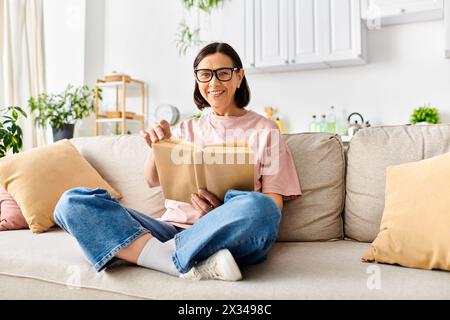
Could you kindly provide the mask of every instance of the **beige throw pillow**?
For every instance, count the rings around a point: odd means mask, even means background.
[[[343,239],[343,224],[341,215],[343,210],[345,197],[345,160],[342,142],[337,135],[325,133],[302,133],[283,136],[291,152],[294,161],[303,195],[295,200],[285,201],[278,236],[278,241],[325,241]]]
[[[385,199],[385,206],[379,234],[363,257],[363,261],[396,264],[413,268],[450,270],[450,152],[443,155],[416,162],[387,167]]]
[[[37,233],[44,232],[54,225],[53,213],[58,200],[65,191],[75,187],[104,188],[115,198],[120,199],[121,195],[101,177],[95,169],[91,166],[68,140],[62,140],[51,145],[40,147],[4,158],[0,162],[0,181],[5,188],[18,204],[32,232]]]

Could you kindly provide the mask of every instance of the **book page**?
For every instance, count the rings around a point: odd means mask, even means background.
[[[214,194],[223,201],[226,192],[230,189],[245,191],[254,191],[254,171],[255,169],[253,152],[247,147],[212,146],[204,147],[203,155],[206,185],[206,189]]]
[[[155,161],[162,190],[165,198],[168,199],[190,203],[191,195],[193,193],[197,193],[196,177],[194,163],[194,146],[190,144],[185,144],[178,141],[163,140],[157,143],[153,144],[152,149],[153,149]]]

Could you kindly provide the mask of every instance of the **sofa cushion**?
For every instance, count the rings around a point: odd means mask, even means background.
[[[0,181],[19,206],[32,232],[44,232],[54,225],[53,213],[60,196],[69,189],[76,187],[102,188],[107,190],[116,198],[121,198],[120,194],[109,185],[81,155],[73,145],[65,139],[55,143],[6,157],[0,161]]]
[[[304,133],[300,134],[283,135],[292,154],[299,178],[303,195],[296,200],[286,201],[284,205],[278,240],[283,241],[321,241],[343,239],[343,225],[341,215],[344,207],[345,191],[345,162],[342,142],[338,136],[324,133]]]
[[[446,154],[421,161],[388,167],[387,171],[385,205],[379,234],[364,256],[364,261],[397,264],[413,268],[450,270],[450,152]]]
[[[105,136],[76,138],[71,141],[79,151],[102,176],[107,181],[117,190],[123,195],[120,201],[123,205],[154,217],[160,217],[164,211],[164,198],[160,187],[149,188],[144,178],[144,162],[150,149],[139,135],[123,135],[121,136]]]
[[[8,231],[0,233],[0,241],[2,248],[0,252],[0,299],[15,297],[62,299],[75,296],[74,290],[79,298],[92,297],[92,289],[98,290],[100,298],[115,297],[119,294],[129,297],[153,299],[221,299],[225,300],[244,299],[436,299],[450,299],[450,272],[410,269],[396,266],[365,264],[360,261],[361,254],[368,248],[369,244],[350,241],[294,243],[276,243],[269,253],[268,259],[263,263],[242,268],[244,281],[234,282],[212,281],[194,281],[175,277],[159,272],[124,263],[119,263],[97,273],[85,259],[75,239],[60,229],[53,229],[47,233],[33,234],[27,230]],[[23,279],[35,279],[48,286],[28,287],[24,288]],[[41,292],[42,288],[51,289],[52,283],[56,290]],[[16,284],[12,281],[1,281],[6,277],[16,280]]]
[[[376,127],[360,130],[351,140],[347,156],[347,174],[344,222],[345,236],[359,241],[372,242],[378,234],[384,207],[386,171],[387,166],[417,161],[436,156],[450,151],[450,124],[424,125]]]
[[[7,191],[0,184],[0,231],[10,230],[23,229],[28,228],[28,224],[23,215],[17,203]]]

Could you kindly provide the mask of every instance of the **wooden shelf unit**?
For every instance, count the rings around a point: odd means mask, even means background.
[[[145,122],[145,117],[144,113],[145,107],[145,81],[138,80],[123,76],[121,81],[108,82],[103,79],[97,79],[96,84],[95,107],[95,135],[99,135],[99,127],[101,123],[115,123],[115,132],[119,132],[119,124],[121,129],[121,134],[126,134],[126,121],[139,121],[141,125],[141,129],[144,130]],[[121,114],[121,117],[109,117],[105,114],[100,114],[100,100],[98,96],[98,88],[103,89],[110,88],[115,89],[115,111],[117,114]],[[127,88],[135,88],[140,89],[141,105],[141,114],[137,114],[130,116],[127,112]],[[122,93],[121,100],[121,105],[119,99],[119,89]]]

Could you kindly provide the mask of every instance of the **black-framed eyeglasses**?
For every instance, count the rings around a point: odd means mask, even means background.
[[[210,82],[212,79],[214,74],[218,80],[221,81],[229,81],[232,79],[233,73],[234,71],[238,71],[240,68],[235,67],[233,68],[220,68],[215,70],[207,69],[198,69],[194,70],[195,76],[198,81],[203,83]]]

